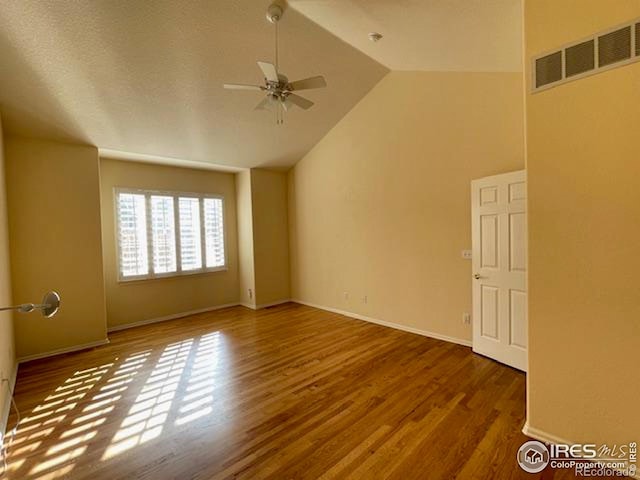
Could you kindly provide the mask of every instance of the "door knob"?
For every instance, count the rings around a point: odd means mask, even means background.
[[[477,273],[473,275],[474,279],[478,280],[482,278],[483,277],[479,274]]]

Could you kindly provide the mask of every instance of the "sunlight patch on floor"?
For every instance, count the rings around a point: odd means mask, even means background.
[[[81,456],[92,454],[98,462],[111,460],[128,451],[169,434],[194,421],[214,416],[230,387],[221,382],[223,367],[221,363],[226,347],[224,336],[218,331],[203,336],[168,344],[156,354],[150,349],[134,353],[121,360],[115,358],[113,362],[76,371],[27,414],[18,426],[15,440],[10,451],[9,477],[32,480],[47,480],[68,476]],[[100,430],[115,417],[119,419],[119,428],[108,438],[100,437]],[[92,442],[105,443],[101,450],[91,452]],[[44,453],[34,453],[41,449],[44,439],[48,448]],[[124,403],[128,408],[125,414],[119,406]],[[29,456],[38,455],[37,463]]]
[[[113,438],[111,444],[102,456],[102,460],[108,460],[138,445],[142,444],[160,436],[178,386],[180,378],[187,363],[187,359],[194,343],[193,338],[166,347],[126,417],[123,421],[120,428]]]

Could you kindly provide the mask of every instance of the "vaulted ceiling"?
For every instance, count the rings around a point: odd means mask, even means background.
[[[291,5],[306,16],[392,70],[522,72],[523,15],[522,0],[290,0]],[[383,35],[383,39],[375,44],[368,39],[369,32],[377,32]]]
[[[5,129],[10,133],[91,144],[104,149],[240,167],[286,167],[296,162],[387,73],[388,69],[289,7],[280,23],[280,69],[292,80],[320,74],[325,75],[329,88],[303,93],[317,105],[307,111],[296,109],[288,113],[284,125],[278,126],[271,112],[252,110],[262,97],[260,92],[223,90],[222,83],[262,83],[256,60],[274,61],[274,27],[264,18],[270,0],[190,0],[186,1],[158,0],[151,2],[124,0],[58,1],[22,0],[2,3],[0,10],[0,109]]]
[[[328,88],[303,93],[317,105],[307,111],[296,109],[286,114],[285,125],[276,125],[272,112],[252,110],[262,97],[260,92],[223,90],[222,83],[262,83],[262,76],[255,61],[274,61],[274,27],[264,17],[271,0],[155,0],[151,2],[124,0],[24,0],[3,2],[0,11],[0,107],[6,132],[90,144],[120,156],[151,160],[159,156],[179,159],[192,166],[198,162],[233,167],[289,167],[304,156],[390,69],[448,71],[521,71],[522,0],[290,0],[280,25],[280,69],[292,80],[322,74],[327,78]],[[373,44],[366,35],[375,30],[385,37]]]

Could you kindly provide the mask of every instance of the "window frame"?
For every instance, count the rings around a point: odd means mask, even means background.
[[[118,283],[124,283],[157,279],[205,274],[222,271],[228,271],[227,224],[225,201],[224,195],[219,194],[163,190],[123,187],[113,187],[113,203],[115,226],[116,263]],[[147,253],[149,269],[149,273],[140,275],[123,276],[121,266],[120,223],[120,214],[118,206],[119,194],[133,194],[144,195],[145,199],[147,246]],[[151,206],[150,197],[155,196],[173,197],[174,222],[175,232],[176,272],[157,273],[153,272],[153,251],[151,229]],[[199,198],[200,224],[201,252],[202,268],[183,271],[182,266],[180,238],[179,197]],[[215,267],[206,267],[206,241],[204,217],[204,200],[208,198],[221,200],[222,204],[222,219],[224,258],[224,265]]]

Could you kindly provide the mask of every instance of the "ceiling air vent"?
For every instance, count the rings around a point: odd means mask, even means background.
[[[560,51],[543,57],[536,60],[536,87],[538,88],[558,81],[562,79],[562,52]]]
[[[571,81],[579,79],[614,68],[640,61],[640,18],[632,22],[599,32],[579,41],[566,44],[558,49],[540,55],[533,58],[532,72],[533,76],[532,88],[533,92],[544,90]]]
[[[615,63],[626,60],[631,58],[631,26],[623,28],[599,37],[598,40],[599,67],[603,67]]]
[[[567,78],[576,75],[587,72],[595,68],[595,40],[590,40],[573,46],[572,46],[565,49],[565,69]]]

